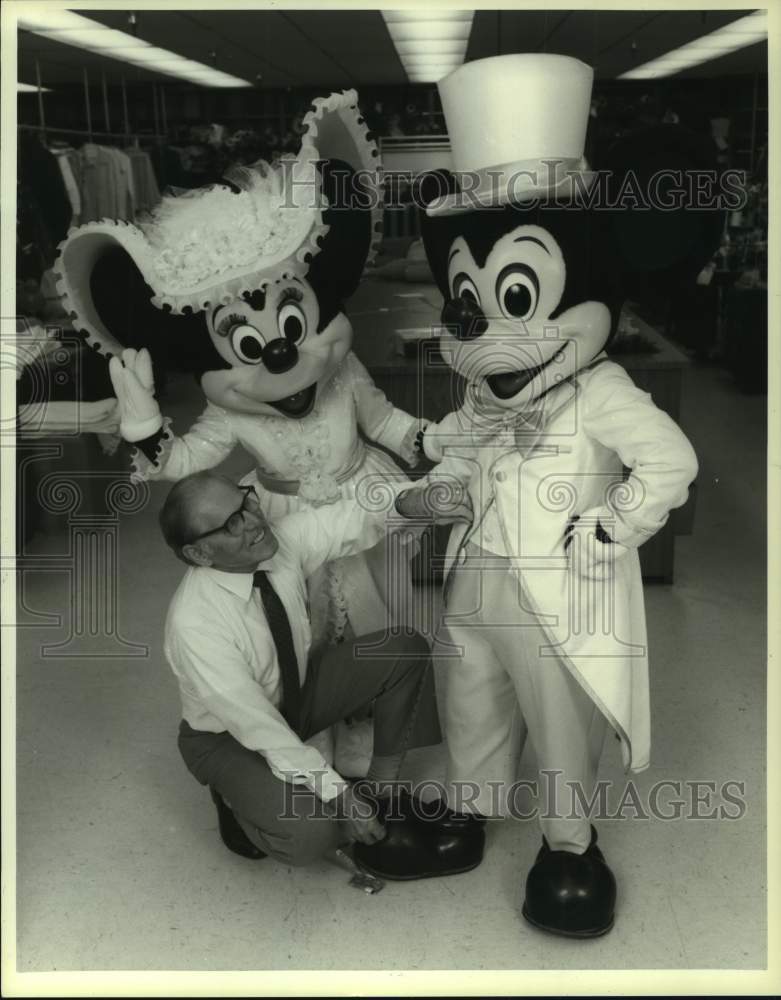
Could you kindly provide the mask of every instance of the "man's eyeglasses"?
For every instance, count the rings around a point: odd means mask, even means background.
[[[237,487],[244,493],[244,498],[239,508],[229,516],[223,525],[202,534],[193,539],[189,544],[193,544],[198,541],[222,532],[227,532],[233,536],[239,536],[244,528],[244,515],[246,511],[255,512],[260,511],[260,500],[253,485]]]

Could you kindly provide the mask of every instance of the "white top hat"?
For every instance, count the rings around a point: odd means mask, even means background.
[[[575,58],[550,54],[509,54],[466,63],[438,83],[450,139],[456,173],[475,175],[460,178],[461,191],[438,198],[427,207],[428,215],[446,215],[512,203],[520,203],[555,194],[556,198],[574,198],[588,190],[593,177],[583,156],[593,80],[593,69]]]

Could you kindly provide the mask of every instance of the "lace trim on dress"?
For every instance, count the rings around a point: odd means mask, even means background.
[[[172,419],[164,414],[162,418],[163,422],[161,430],[162,435],[154,461],[150,460],[139,448],[134,448],[131,455],[132,470],[130,476],[132,482],[141,482],[159,475],[167,463],[175,438],[171,430]]]

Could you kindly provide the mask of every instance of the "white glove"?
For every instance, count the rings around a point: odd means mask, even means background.
[[[119,403],[120,415],[120,433],[125,440],[132,443],[142,440],[155,434],[162,427],[162,417],[159,406],[154,396],[154,384],[151,358],[146,348],[139,350],[127,349],[122,352],[122,358],[112,357],[109,362],[109,373]]]
[[[626,556],[630,548],[612,540],[608,541],[611,516],[604,508],[594,508],[581,515],[574,515],[568,521],[564,535],[564,549],[569,559],[572,570],[581,578],[599,581],[611,579],[615,562]]]

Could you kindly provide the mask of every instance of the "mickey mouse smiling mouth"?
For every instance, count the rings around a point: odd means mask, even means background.
[[[532,368],[498,373],[486,376],[486,380],[492,393],[499,399],[506,400],[515,396],[542,372],[554,363],[562,360],[564,349],[563,347],[548,360]]]

